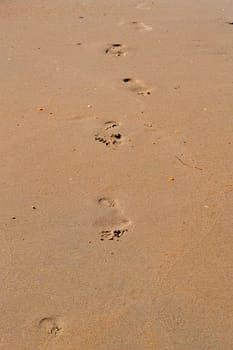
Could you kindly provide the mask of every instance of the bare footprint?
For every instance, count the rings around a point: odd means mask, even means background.
[[[115,207],[115,201],[109,198],[105,197],[100,197],[102,198],[98,199],[98,204],[104,207]]]
[[[118,242],[121,235],[122,237],[124,233],[128,232],[128,229],[115,229],[111,230],[104,230],[100,232],[100,239],[101,241],[108,240],[112,240],[116,239]]]
[[[135,92],[139,95],[146,96],[151,95],[151,89],[147,89],[144,82],[140,80],[137,79],[125,78],[124,77],[123,82],[132,92]]]
[[[124,215],[118,204],[113,199],[106,197],[100,197],[97,202],[101,210],[99,218],[95,222],[95,226],[102,228],[99,233],[99,238],[101,241],[108,240],[114,240],[118,241],[128,231],[128,227],[130,222]]]
[[[96,134],[95,136],[95,140],[104,144],[107,146],[116,146],[120,144],[122,140],[122,135],[119,131],[118,128],[120,127],[119,123],[118,123],[114,121],[107,121],[109,122],[105,122],[103,130]]]
[[[151,31],[153,28],[151,26],[144,24],[146,23],[136,21],[133,21],[130,23],[134,26],[136,30],[141,31]]]
[[[125,56],[126,54],[126,50],[124,46],[122,44],[118,43],[115,43],[110,45],[105,49],[105,53],[109,55],[116,56],[116,57]]]
[[[63,328],[63,324],[60,318],[56,317],[45,317],[39,321],[39,327],[43,332],[53,336],[57,336],[62,330]]]

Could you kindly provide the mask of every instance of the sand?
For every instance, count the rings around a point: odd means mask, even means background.
[[[155,0],[32,0],[1,0],[0,5],[0,66],[1,166],[0,189],[1,193],[0,266],[0,350],[233,350],[233,310],[232,305],[233,279],[233,213],[232,209],[233,179],[232,135],[233,125],[233,24],[233,4],[231,0]]]

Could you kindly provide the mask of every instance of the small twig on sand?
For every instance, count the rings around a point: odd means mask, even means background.
[[[204,170],[203,169],[196,166],[193,166],[184,162],[182,159],[177,156],[174,157],[183,165],[191,168],[192,168],[202,171],[200,170]]]

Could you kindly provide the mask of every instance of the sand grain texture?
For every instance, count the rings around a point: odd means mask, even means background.
[[[233,128],[233,6],[230,0],[193,1],[111,0],[0,1],[0,97],[1,148],[0,206],[0,305],[0,350],[205,350],[233,350],[232,278],[233,218],[232,204],[233,186],[232,132]]]

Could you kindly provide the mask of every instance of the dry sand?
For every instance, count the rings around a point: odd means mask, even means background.
[[[232,179],[233,78],[233,0],[113,0],[1,0],[0,5],[0,54],[1,175],[0,179],[1,201],[0,267],[0,350],[233,350],[233,242]]]

